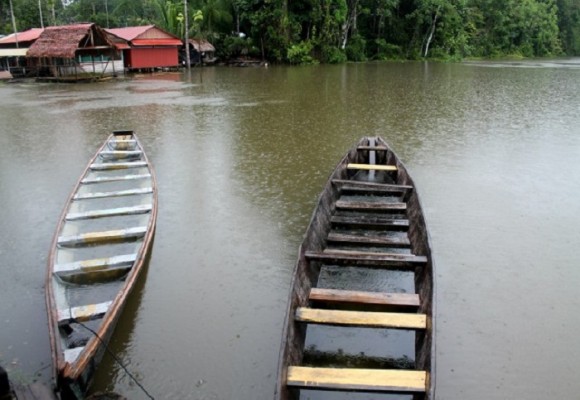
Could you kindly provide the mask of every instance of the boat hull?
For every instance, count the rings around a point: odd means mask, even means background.
[[[52,357],[56,386],[60,390],[62,398],[82,398],[88,389],[94,373],[104,354],[126,302],[145,266],[153,241],[157,212],[157,186],[154,171],[136,135],[130,131],[117,131],[110,135],[88,164],[70,195],[62,214],[53,239],[48,261],[46,281],[46,296]]]
[[[301,314],[304,310],[309,311],[315,302],[311,296],[316,286],[325,259],[337,258],[332,262],[352,265],[355,258],[358,266],[379,267],[383,264],[391,268],[413,270],[415,291],[421,300],[415,315],[425,316],[425,326],[416,332],[414,370],[425,372],[424,388],[410,390],[416,399],[433,399],[435,390],[433,375],[435,370],[434,353],[434,299],[435,283],[433,277],[433,263],[428,232],[419,197],[413,182],[404,165],[383,139],[365,137],[343,157],[329,178],[319,198],[299,250],[291,284],[287,311],[283,328],[275,396],[282,400],[299,398],[300,389],[348,390],[349,386],[334,382],[313,382],[289,383],[289,369],[296,370],[304,361],[307,326]],[[330,239],[353,240],[349,235],[339,234],[329,235],[336,222],[357,224],[379,232],[383,229],[407,230],[407,237],[404,242],[413,256],[385,255],[381,253],[370,253],[348,251],[329,253]],[[345,204],[340,198],[348,190],[358,190],[373,195],[395,188],[402,188],[400,202],[406,209],[405,225],[390,215],[399,205],[372,204],[364,201],[348,204],[354,217],[340,215]],[[351,390],[391,392],[372,383],[367,386],[353,383]],[[370,212],[370,217],[361,216],[358,207]],[[354,245],[361,245],[361,238],[356,236]],[[414,265],[411,260],[418,260],[420,267]],[[396,172],[391,172],[387,166],[392,166]],[[363,168],[355,173],[351,168]],[[406,393],[408,388],[402,387],[401,392]],[[371,246],[381,242],[378,238]],[[355,377],[357,371],[350,370]],[[335,325],[340,322],[330,321]]]

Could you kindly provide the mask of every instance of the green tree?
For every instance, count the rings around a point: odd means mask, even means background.
[[[576,0],[557,0],[558,12],[558,16],[561,42],[564,52],[569,55],[580,55],[580,1]]]

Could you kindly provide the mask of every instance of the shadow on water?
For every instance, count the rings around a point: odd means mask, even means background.
[[[155,389],[153,386],[148,387],[147,382],[141,382],[142,377],[137,370],[132,370],[131,360],[126,360],[127,350],[131,345],[131,340],[140,312],[141,305],[152,253],[154,248],[155,236],[154,236],[151,243],[151,248],[146,257],[143,267],[132,291],[128,297],[127,301],[113,333],[106,351],[100,364],[97,368],[91,385],[87,394],[89,396],[93,395],[95,399],[106,399],[107,397],[99,397],[101,394],[110,394],[114,397],[115,392],[114,382],[118,379],[126,379],[133,380],[132,375],[147,391]],[[122,392],[117,394],[124,396]]]

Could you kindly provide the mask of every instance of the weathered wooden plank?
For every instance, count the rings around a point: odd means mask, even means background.
[[[385,146],[368,146],[362,145],[357,147],[357,150],[364,151],[388,151],[388,148]]]
[[[124,207],[112,209],[97,210],[77,213],[70,213],[66,215],[65,219],[69,221],[76,220],[91,219],[116,216],[133,215],[149,213],[153,209],[151,204],[146,205],[141,205],[130,207]]]
[[[383,328],[400,329],[426,329],[427,319],[425,314],[402,313],[380,312],[350,311],[340,310],[316,309],[305,307],[299,307],[296,311],[295,320],[302,322],[316,324],[345,326]]]
[[[400,197],[407,193],[403,190],[397,189],[389,189],[369,187],[348,185],[342,185],[339,189],[342,195],[349,194],[360,195],[383,196],[396,197]]]
[[[414,186],[404,185],[388,184],[354,180],[333,179],[332,183],[336,185],[349,185],[356,186],[377,188],[386,189],[392,189],[393,191],[397,191],[412,190]]]
[[[99,155],[104,159],[118,159],[127,158],[138,157],[142,154],[142,150],[104,150],[99,153]]]
[[[140,238],[144,236],[147,230],[146,226],[139,227],[117,230],[93,232],[72,236],[60,236],[58,239],[58,245],[65,246],[70,246],[91,244],[123,240]]]
[[[348,165],[347,163],[347,169],[368,170],[393,171],[397,171],[397,167],[393,165],[368,164],[349,163]]]
[[[309,259],[325,262],[340,262],[338,263],[350,262],[354,264],[372,264],[388,266],[392,264],[402,266],[406,266],[411,268],[417,266],[427,263],[427,257],[423,256],[418,256],[411,254],[388,253],[376,252],[359,252],[343,250],[325,250],[321,252],[307,251],[304,255]]]
[[[73,198],[73,200],[78,200],[95,199],[113,197],[118,197],[135,195],[148,194],[153,192],[153,187],[146,187],[148,188],[143,188],[126,190],[106,192],[98,192],[82,194],[76,194]]]
[[[137,141],[133,139],[124,139],[119,136],[119,139],[115,140],[111,140],[107,143],[107,147],[112,150],[133,150],[137,148]]]
[[[350,210],[366,210],[389,211],[405,211],[407,207],[406,203],[402,202],[390,202],[368,201],[363,201],[337,200],[335,204],[337,209]]]
[[[79,261],[70,263],[56,264],[54,266],[53,272],[60,276],[90,272],[103,269],[125,267],[130,268],[136,260],[137,254],[128,254],[111,257]]]
[[[414,293],[394,293],[374,292],[358,291],[318,288],[312,288],[309,295],[310,301],[320,301],[332,303],[367,304],[391,306],[397,306],[420,307],[419,295]]]
[[[75,321],[84,322],[102,318],[108,310],[113,301],[108,301],[106,302],[74,307],[58,310],[58,325],[64,325]]]
[[[113,170],[124,169],[137,168],[146,167],[148,164],[144,161],[135,161],[133,162],[121,162],[99,163],[95,163],[90,165],[90,170],[101,170],[99,171],[108,170]]]
[[[358,244],[364,244],[380,246],[402,247],[406,247],[410,246],[410,242],[407,236],[394,236],[390,237],[386,236],[377,236],[344,234],[336,232],[330,232],[327,238],[329,242],[343,243]]]
[[[345,225],[369,228],[380,228],[396,230],[406,230],[409,226],[409,221],[406,219],[400,219],[382,218],[378,216],[333,216],[331,219],[331,223],[337,225]]]
[[[288,386],[315,389],[327,389],[357,391],[398,392],[426,392],[427,378],[428,373],[424,371],[406,370],[387,370],[335,368],[322,368],[293,366],[289,366],[286,383]]]
[[[111,177],[99,177],[90,179],[86,178],[81,180],[81,184],[88,184],[103,183],[119,181],[135,180],[144,179],[150,179],[152,175],[148,174],[138,174],[134,175],[126,175]]]

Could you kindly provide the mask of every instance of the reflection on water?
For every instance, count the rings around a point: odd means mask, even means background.
[[[574,334],[580,326],[577,310],[578,255],[573,246],[578,240],[580,169],[580,71],[575,60],[564,66],[543,62],[541,68],[485,64],[377,63],[295,68],[203,68],[182,74],[138,76],[134,79],[82,85],[7,84],[0,86],[0,234],[1,294],[0,363],[23,380],[49,381],[51,372],[46,323],[43,282],[50,241],[68,195],[88,160],[111,130],[135,129],[156,169],[159,186],[159,210],[156,236],[147,277],[137,299],[126,309],[112,348],[155,398],[212,399],[269,399],[273,394],[283,314],[297,249],[323,184],[342,155],[363,135],[383,135],[410,169],[420,193],[433,240],[437,279],[437,392],[440,399],[573,398],[577,391],[572,385],[580,358]],[[145,397],[111,359],[105,359],[96,379],[94,390],[117,390],[133,400]],[[319,351],[342,347],[347,338],[328,332],[312,336]],[[367,352],[380,358],[386,355],[366,347],[382,340],[363,330],[364,342],[352,353]],[[308,393],[305,398],[330,399],[327,393]],[[393,345],[388,351],[403,354],[402,346]]]

